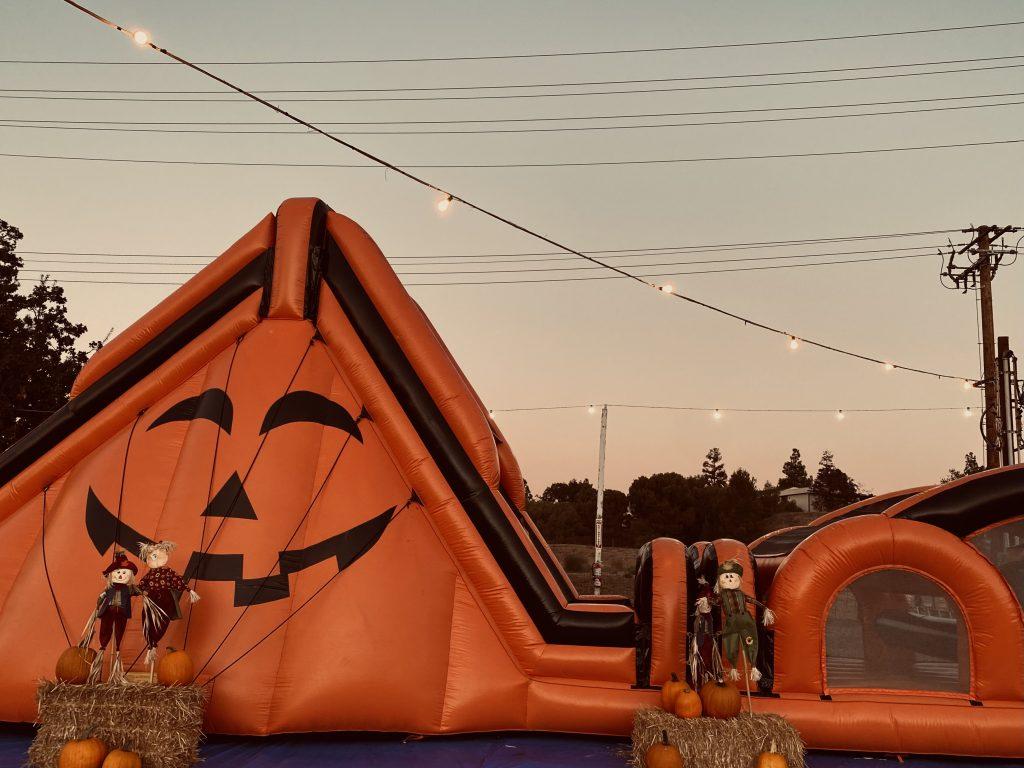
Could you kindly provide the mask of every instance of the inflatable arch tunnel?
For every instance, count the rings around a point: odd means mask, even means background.
[[[210,265],[94,355],[76,381],[69,403],[0,457],[0,659],[0,721],[27,722],[35,719],[35,686],[87,621],[113,551],[168,538],[179,544],[170,562],[203,597],[172,624],[164,644],[187,649],[208,692],[207,731],[243,734],[352,730],[433,734],[521,729],[601,734],[628,734],[635,709],[658,701],[657,687],[673,672],[684,673],[698,577],[712,575],[719,559],[735,558],[745,565],[745,589],[775,609],[778,624],[760,643],[766,672],[753,707],[789,717],[812,748],[1024,757],[1024,641],[1020,603],[1024,467],[986,473],[941,487],[885,496],[748,545],[728,540],[692,544],[658,538],[639,551],[634,599],[579,595],[526,512],[523,479],[512,450],[439,337],[366,232],[316,199],[293,199],[258,224]],[[145,649],[137,620],[121,645],[126,665]]]

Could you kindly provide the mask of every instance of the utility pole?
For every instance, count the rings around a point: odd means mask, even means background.
[[[608,405],[602,405],[599,453],[597,500],[595,522],[595,550],[593,570],[593,594],[600,595],[601,591],[603,522],[603,505],[605,485],[605,462],[608,410]]]
[[[1009,338],[1001,335],[998,339],[998,362],[999,406],[1001,433],[1000,437],[1001,459],[1003,467],[1021,462],[1021,451],[1024,446],[1024,428],[1022,422],[1021,382],[1018,378],[1017,365],[1017,358],[1009,347]]]
[[[981,313],[985,417],[986,466],[990,469],[1000,465],[997,378],[992,286],[993,271],[990,253],[991,249],[992,233],[989,227],[982,225],[977,228],[976,235]]]
[[[982,333],[982,356],[983,380],[979,383],[984,389],[984,408],[982,416],[982,432],[985,444],[986,468],[992,469],[1002,464],[1001,435],[1002,431],[999,400],[999,382],[994,321],[992,283],[1003,257],[1016,254],[1016,248],[992,248],[993,242],[1007,233],[1019,231],[1017,227],[984,225],[961,230],[974,235],[972,240],[958,249],[951,244],[946,269],[940,274],[953,281],[953,285],[965,293],[971,288],[979,291]],[[967,255],[968,264],[956,264],[956,258]]]

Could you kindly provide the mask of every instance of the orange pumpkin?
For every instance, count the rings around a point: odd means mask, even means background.
[[[645,752],[645,762],[646,768],[683,768],[684,763],[677,747],[671,744],[668,739],[667,731],[663,730],[660,742],[655,743]]]
[[[194,666],[190,657],[184,650],[177,650],[169,647],[168,652],[159,662],[157,670],[157,678],[159,683],[166,686],[191,684],[194,677]]]
[[[700,695],[684,683],[682,689],[675,699],[672,711],[675,715],[681,718],[693,718],[700,717],[703,711],[703,707]]]
[[[141,758],[138,754],[124,750],[117,749],[110,752],[104,760],[102,764],[102,768],[141,768],[142,764]]]
[[[701,689],[700,696],[703,706],[704,714],[710,717],[720,719],[729,719],[740,713],[742,701],[740,691],[733,683],[726,681],[721,677],[704,684]]]
[[[768,751],[762,751],[758,756],[756,762],[756,768],[789,768],[785,757],[776,751],[776,742],[772,740]]]
[[[672,672],[669,681],[665,682],[661,688],[661,703],[664,710],[669,712],[673,711],[673,707],[677,696],[685,690],[689,690],[685,681],[681,681],[676,673]]]
[[[88,731],[84,739],[68,741],[61,749],[58,759],[58,768],[101,768],[108,753],[108,748],[104,742],[97,738],[91,738]]]
[[[87,680],[92,662],[96,655],[96,651],[91,648],[86,648],[76,645],[68,648],[61,654],[56,665],[55,676],[57,680],[74,684],[84,684]]]

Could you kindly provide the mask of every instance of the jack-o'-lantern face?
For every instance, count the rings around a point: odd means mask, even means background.
[[[234,606],[246,606],[286,598],[289,594],[288,575],[334,557],[340,571],[366,552],[378,539],[394,513],[394,506],[383,513],[351,529],[304,548],[279,552],[279,572],[269,577],[247,578],[243,576],[244,555],[193,551],[183,576],[185,580],[234,581]],[[309,422],[344,431],[354,440],[363,442],[358,422],[370,418],[365,410],[355,419],[343,406],[315,392],[301,390],[285,394],[269,407],[262,421],[260,436],[290,423]],[[213,388],[172,405],[151,423],[148,432],[170,423],[203,419],[211,421],[227,436],[233,431],[234,409],[227,392]],[[103,555],[115,542],[130,551],[139,551],[139,546],[153,541],[116,518],[89,487],[85,512],[87,531],[98,552]],[[258,521],[258,510],[246,492],[243,481],[236,470],[211,498],[205,509],[197,513],[203,516]],[[147,563],[151,568],[167,565],[167,553],[158,549],[150,553]]]

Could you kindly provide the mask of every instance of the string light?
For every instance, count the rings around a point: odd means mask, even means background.
[[[973,384],[970,380],[965,379],[962,383],[962,386],[964,390],[968,390],[972,388]]]
[[[605,407],[610,408],[645,410],[655,410],[709,414],[714,419],[728,411],[732,413],[775,414],[831,414],[837,418],[842,418],[848,413],[871,413],[950,412],[963,413],[964,406],[926,406],[838,409],[828,408],[805,408],[737,407],[724,409],[693,405],[646,404],[642,403],[608,403]],[[500,408],[492,409],[494,413],[513,413],[518,412],[535,413],[557,411],[586,409],[591,413],[596,413],[596,406],[583,404],[563,404],[559,405]]]
[[[74,0],[63,0],[63,2],[103,24],[157,50],[160,54],[192,70],[273,111],[310,131],[350,150],[375,164],[391,170],[409,180],[443,195],[437,204],[438,212],[445,213],[454,201],[454,196],[409,169],[427,166],[398,166],[304,119],[297,116],[193,62],[162,47],[156,48],[149,40],[149,35],[141,30],[133,32],[105,18]],[[539,232],[469,200],[458,198],[465,206],[557,248],[625,278],[633,280],[649,288],[659,288],[644,277],[566,245]],[[673,297],[770,333],[789,336],[790,349],[796,350],[799,345],[797,337],[782,330],[681,293],[674,293]],[[804,337],[803,342],[814,347],[875,364],[882,364],[886,361]],[[882,151],[902,151],[958,147],[967,145],[891,148]],[[943,375],[933,371],[900,365],[903,370],[924,375]],[[985,144],[1006,144],[1023,141],[1015,139]],[[874,152],[879,150],[857,150],[858,153]],[[842,153],[815,153],[822,156]],[[733,160],[737,158],[713,158]]]
[[[895,367],[893,363],[887,361],[884,365],[884,370],[888,371],[892,371]]]
[[[840,409],[836,411],[836,419],[842,421],[845,417],[845,415],[844,410]]]
[[[665,293],[670,294],[674,293],[674,286],[670,283],[659,286],[659,290]]]
[[[964,417],[970,417],[972,414],[972,410],[970,406],[966,406],[963,413]]]
[[[136,29],[131,34],[131,38],[133,42],[140,46],[145,46],[149,44],[150,40],[150,36],[147,31],[140,29]]]
[[[716,408],[713,413],[713,418],[716,420],[720,420],[722,417],[720,410]]]

